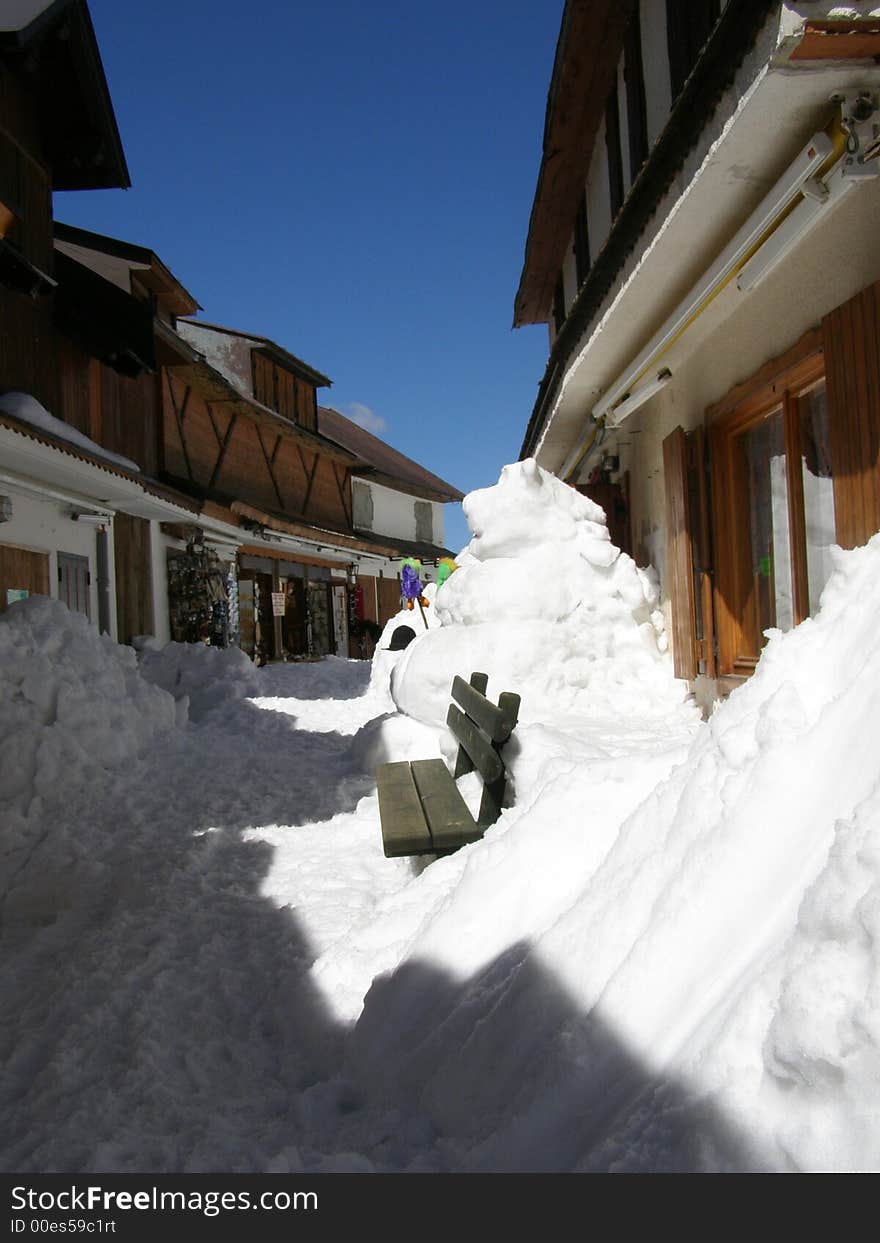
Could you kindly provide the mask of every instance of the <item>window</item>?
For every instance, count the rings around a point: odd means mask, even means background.
[[[623,175],[620,136],[620,118],[616,79],[608,98],[605,111],[606,126],[606,139],[608,162],[611,218],[613,222],[623,203]]]
[[[672,99],[674,103],[697,60],[718,19],[720,11],[720,0],[666,0],[667,36]]]
[[[640,3],[637,1],[625,34],[624,47],[624,76],[626,92],[627,125],[629,144],[630,177],[633,182],[647,157],[648,151],[647,124],[647,110],[642,56]]]
[[[556,333],[558,334],[565,320],[566,315],[565,308],[564,290],[562,274],[560,274],[554,290],[553,313],[554,324]]]
[[[591,264],[589,241],[586,196],[586,192],[581,197],[575,221],[574,238],[574,246],[577,286],[579,290],[589,272]]]
[[[720,672],[740,677],[753,670],[765,641],[764,632],[770,628],[789,630],[814,610],[830,570],[830,546],[835,540],[834,504],[823,355],[817,350],[744,397],[712,427],[712,481],[715,494],[715,527],[717,539],[716,591]]]

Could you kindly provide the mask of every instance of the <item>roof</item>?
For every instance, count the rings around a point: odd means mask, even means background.
[[[280,531],[324,545],[367,552],[374,552],[391,560],[407,557],[417,557],[425,563],[435,563],[443,556],[454,557],[454,552],[437,545],[401,539],[395,536],[373,534],[359,529],[353,532],[330,526],[322,526],[304,519],[299,520],[265,507],[259,507],[237,500],[231,500],[229,506],[230,512],[238,517],[262,523],[271,529]]]
[[[725,7],[673,106],[664,128],[634,182],[555,339],[521,447],[520,459],[533,454],[569,363],[589,325],[594,322],[616,278],[647,227],[665,193],[679,173],[749,50],[754,46],[762,25],[778,0],[740,0]],[[523,317],[515,323],[530,322]]]
[[[597,133],[615,76],[625,30],[633,5],[632,0],[567,0],[563,13],[546,107],[542,157],[526,243],[525,258],[514,307],[514,326],[546,321],[553,301],[554,287],[573,228],[573,223],[584,188]]]
[[[131,274],[135,270],[141,283],[158,296],[173,315],[188,315],[201,308],[199,304],[152,249],[66,224],[56,220],[52,223],[57,249],[68,255],[131,294]]]
[[[354,473],[368,474],[378,482],[409,494],[443,503],[462,501],[464,493],[432,473],[332,408],[318,406],[318,429],[322,434],[348,450],[368,464],[368,471],[360,470]]]
[[[408,557],[415,557],[419,559],[425,564],[436,562],[439,558],[446,557],[454,558],[456,554],[453,550],[436,545],[423,542],[406,540],[395,536],[378,535],[358,529],[357,534],[358,538],[369,546],[384,547],[390,546],[399,558]]]
[[[128,188],[131,182],[100,55],[86,0],[55,0],[51,3],[41,3],[37,0],[4,0],[0,17],[0,56],[7,65],[25,67],[55,190]]]
[[[333,381],[268,338],[254,333],[238,330],[199,320],[185,319],[180,322],[185,325],[190,324],[197,329],[204,329],[246,340],[284,367],[292,371],[317,387],[331,387]]]

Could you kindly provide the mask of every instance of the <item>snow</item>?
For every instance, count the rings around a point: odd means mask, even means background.
[[[83,449],[90,454],[134,473],[140,473],[140,466],[130,459],[114,453],[95,442],[72,426],[52,415],[31,395],[19,392],[7,392],[0,395],[0,410],[39,430],[45,431],[54,437]]]
[[[57,603],[31,597],[0,617],[0,804],[3,814],[3,885],[0,1168],[19,1171],[416,1171],[877,1170],[880,1159],[880,777],[873,754],[880,721],[880,536],[854,552],[831,551],[832,572],[816,616],[787,633],[773,632],[754,676],[703,722],[670,672],[653,579],[611,546],[600,511],[527,462],[466,502],[474,537],[405,652],[387,650],[398,617],[385,629],[372,666],[342,659],[254,668],[238,652],[141,643],[139,653],[115,646]],[[453,754],[442,720],[452,672],[490,671],[490,691],[518,689],[524,713],[508,749],[514,796],[482,841],[438,861],[383,858],[373,770],[379,761]],[[461,781],[466,799],[478,797],[474,776]]]

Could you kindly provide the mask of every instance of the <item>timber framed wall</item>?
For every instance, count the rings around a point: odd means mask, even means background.
[[[269,423],[224,408],[224,402],[207,400],[183,378],[166,368],[162,385],[163,409],[164,470],[172,480],[210,496],[230,496],[262,510],[319,523],[347,532],[352,532],[351,469]]]

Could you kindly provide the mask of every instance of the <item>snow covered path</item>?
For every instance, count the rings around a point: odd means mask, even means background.
[[[303,731],[293,710],[328,700],[285,701],[286,713],[263,710],[242,699],[182,734],[174,733],[97,788],[82,788],[54,813],[50,829],[31,854],[6,902],[2,947],[3,1035],[3,1168],[11,1170],[261,1169],[303,1129],[297,1112],[302,1091],[336,1069],[343,1031],[307,977],[315,953],[294,910],[279,908],[260,893],[274,849],[244,832],[256,826],[288,825],[271,833],[309,835],[296,851],[313,905],[313,922],[322,925],[322,895],[328,895],[328,918],[341,936],[345,926],[343,894],[358,913],[406,878],[407,869],[384,860],[378,842],[361,841],[348,859],[361,881],[354,899],[340,827],[374,783],[353,761],[350,737],[337,733]],[[370,669],[339,662],[355,707]],[[284,691],[285,669],[267,671],[272,690]],[[347,715],[343,701],[334,703],[336,716]]]
[[[341,660],[257,670],[241,652],[172,645],[135,652],[112,643],[57,602],[34,596],[0,617],[0,990],[0,1169],[23,1171],[870,1170],[880,1169],[880,717],[880,537],[836,559],[818,614],[787,634],[771,633],[755,674],[703,723],[663,659],[645,575],[608,547],[607,533],[578,494],[524,464],[505,470],[495,502],[477,493],[475,538],[436,606],[438,622],[402,653],[381,651],[372,668]],[[383,858],[373,772],[380,761],[440,755],[452,672],[488,669],[491,695],[513,686],[524,696],[520,721],[505,751],[515,797],[481,841],[435,862]],[[517,548],[528,532],[540,531],[543,506],[561,547]]]
[[[423,1169],[458,1168],[465,1156],[439,1146],[429,1111],[394,1087],[378,1106],[353,1085],[347,1061],[352,1028],[377,971],[393,970],[465,869],[468,851],[424,869],[420,862],[383,858],[374,777],[376,762],[392,756],[439,754],[436,731],[387,712],[387,702],[368,690],[368,665],[330,661],[249,671],[246,688],[203,686],[196,724],[162,734],[130,762],[103,770],[97,783],[71,769],[58,804],[28,817],[3,910],[1,986],[6,999],[0,1030],[6,1070],[0,1090],[4,1123],[0,1167],[15,1171],[393,1169],[421,1160]],[[605,763],[618,813],[670,768],[649,731],[583,727],[580,742],[540,727],[524,727],[525,753],[510,757],[525,786],[542,764],[567,768],[579,753],[600,779]],[[450,993],[442,974],[427,973],[411,996],[437,1004]],[[508,921],[477,937],[482,953],[507,944]],[[641,781],[613,768],[618,758],[644,750]],[[559,894],[547,890],[549,922]],[[630,798],[619,798],[621,778],[630,782]],[[565,793],[554,814],[565,817]]]

